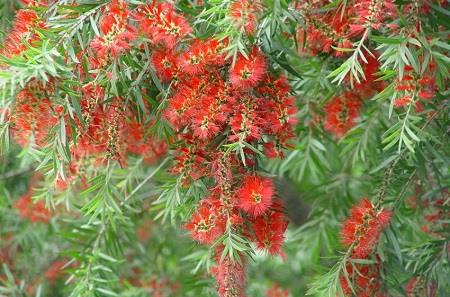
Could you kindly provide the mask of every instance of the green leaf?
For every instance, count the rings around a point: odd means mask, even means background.
[[[119,295],[112,291],[108,289],[97,287],[96,286],[95,290],[108,296],[118,297]]]

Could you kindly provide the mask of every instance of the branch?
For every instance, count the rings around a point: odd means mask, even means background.
[[[30,167],[22,168],[12,171],[10,171],[1,175],[0,176],[0,180],[4,180],[12,178],[25,174],[35,171],[35,168],[31,166]]]

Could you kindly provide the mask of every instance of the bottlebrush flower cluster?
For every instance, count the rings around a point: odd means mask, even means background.
[[[262,6],[259,0],[252,1],[250,0],[236,0],[231,3],[230,7],[230,11],[229,15],[231,19],[233,24],[237,30],[243,30],[250,35],[255,33],[258,24],[257,22],[258,16],[262,11]]]
[[[341,229],[341,240],[344,246],[348,248],[352,259],[367,259],[373,253],[382,231],[389,223],[391,216],[391,212],[384,209],[377,209],[366,197],[356,205],[351,208],[349,217],[343,223]],[[345,276],[341,275],[340,282],[345,294],[351,296],[352,292],[356,292],[358,297],[375,296],[381,297],[386,296],[381,287],[380,269],[382,268],[381,262],[378,256],[375,256],[377,263],[369,264],[356,264],[350,259],[345,268],[349,276],[350,284]]]
[[[397,15],[396,7],[393,0],[365,0],[363,1],[357,1],[353,7],[353,10],[349,12],[349,15],[354,16],[354,18],[351,22],[349,26],[349,30],[351,33],[351,35],[360,34],[366,29],[371,28],[377,30],[381,30],[382,26],[386,25],[388,20],[393,20]]]
[[[295,122],[292,117],[296,112],[294,100],[289,93],[289,87],[284,77],[276,78],[267,74],[265,57],[257,47],[253,47],[247,58],[239,54],[233,66],[230,59],[226,59],[221,50],[227,46],[226,41],[219,42],[211,39],[203,40],[197,39],[183,49],[166,42],[163,49],[155,51],[152,61],[158,75],[172,86],[172,92],[163,115],[177,134],[176,149],[176,164],[172,169],[173,174],[178,174],[184,185],[199,179],[213,180],[209,196],[199,202],[197,208],[185,226],[191,234],[192,238],[203,244],[213,245],[220,237],[228,232],[240,234],[255,242],[259,248],[268,250],[272,254],[280,253],[287,224],[281,205],[275,197],[274,185],[271,179],[261,176],[250,167],[258,163],[258,154],[245,145],[264,150],[270,158],[281,154],[292,134],[292,127]],[[215,275],[221,296],[242,296],[244,275],[236,274],[236,270],[244,272],[244,268],[219,257]],[[230,153],[226,146],[243,146],[241,155]],[[220,254],[223,247],[218,245],[216,253]],[[232,290],[237,295],[230,295],[226,290]]]
[[[297,10],[301,12],[304,16],[306,21],[306,29],[301,28],[297,34],[303,42],[307,43],[307,49],[311,54],[326,53],[332,53],[338,57],[344,56],[345,52],[338,50],[341,48],[351,48],[353,43],[352,40],[361,38],[365,30],[370,28],[380,30],[384,27],[393,28],[397,28],[391,23],[397,15],[396,7],[392,0],[382,1],[373,0],[363,1],[351,1],[346,3],[344,7],[338,7],[337,13],[335,11],[324,9],[331,1],[324,1],[300,1],[297,6]],[[306,32],[306,40],[302,39]]]
[[[216,279],[217,283],[219,296],[224,297],[244,297],[245,283],[246,278],[245,275],[245,267],[242,262],[246,259],[241,259],[240,262],[231,260],[228,256],[223,259],[224,260],[220,259],[220,255],[218,252],[216,260],[219,264],[213,268],[212,272]]]
[[[335,137],[340,138],[346,134],[349,130],[355,126],[360,115],[361,110],[363,106],[363,102],[378,92],[382,91],[385,87],[385,83],[377,80],[377,76],[376,74],[379,69],[379,63],[376,56],[373,54],[368,54],[365,59],[366,63],[362,63],[362,67],[364,75],[364,81],[354,83],[352,89],[346,88],[343,93],[335,96],[326,103],[323,109],[324,113],[323,125],[325,130],[332,133]],[[349,76],[347,75],[344,82],[349,83]]]
[[[434,62],[430,62],[426,73],[419,74],[410,66],[405,66],[405,75],[397,80],[395,88],[398,93],[397,97],[394,99],[393,103],[394,107],[399,108],[411,105],[411,104],[419,111],[423,109],[421,102],[421,100],[428,101],[434,97],[436,88],[434,76],[435,66]]]
[[[284,79],[276,79],[269,77],[262,71],[264,67],[262,54],[255,49],[248,61],[239,56],[234,68],[230,68],[230,82],[225,81],[215,69],[226,63],[217,49],[220,45],[211,41],[206,41],[204,46],[213,48],[203,50],[205,54],[198,56],[197,78],[183,81],[189,77],[190,67],[183,67],[174,75],[177,79],[173,96],[169,100],[165,115],[172,127],[176,130],[181,141],[177,155],[177,164],[173,169],[186,183],[200,178],[214,178],[215,186],[211,188],[212,195],[202,201],[186,226],[194,239],[205,244],[212,244],[229,229],[246,235],[249,239],[254,240],[259,248],[266,249],[274,255],[280,252],[287,223],[281,209],[275,201],[273,182],[268,178],[262,177],[243,166],[242,161],[249,165],[257,162],[256,154],[251,149],[245,149],[245,160],[227,153],[223,145],[244,142],[250,143],[254,146],[269,145],[272,149],[271,156],[285,146],[287,141],[292,136],[291,127],[293,122],[290,117],[295,111],[292,98],[288,95],[288,89]],[[242,292],[235,295],[225,295],[225,288],[230,286],[237,292],[241,292],[243,279],[235,279],[244,276],[239,274],[227,275],[238,268],[228,269],[231,264],[227,259],[219,261],[216,276],[221,296],[241,296]],[[245,231],[246,221],[253,227]],[[257,97],[251,94],[256,91],[263,96]],[[198,46],[194,44],[188,51]],[[264,142],[263,134],[268,138]],[[274,88],[279,85],[285,88]],[[187,55],[181,55],[182,59]]]
[[[77,176],[85,181],[86,176],[78,174],[87,166],[94,164],[101,165],[110,159],[118,160],[123,167],[127,165],[127,154],[134,154],[142,156],[145,162],[152,164],[167,152],[167,143],[150,136],[145,136],[145,132],[151,124],[144,124],[136,121],[130,110],[122,111],[118,104],[123,104],[123,98],[114,98],[113,103],[107,104],[102,103],[104,92],[101,87],[88,83],[82,87],[83,97],[80,102],[83,120],[75,119],[77,135],[76,141],[71,141],[71,126],[66,126],[66,134],[71,142],[71,162],[68,166],[65,178],[59,175],[56,181],[56,185],[59,190],[64,190],[73,182],[78,180],[73,178]],[[45,147],[54,136],[54,128],[62,117],[66,122],[70,121],[70,115],[65,114],[64,107],[51,100],[53,96],[51,83],[45,86],[37,83],[31,83],[17,94],[16,105],[8,119],[11,125],[12,136],[21,147],[36,146],[40,148]]]
[[[23,51],[27,49],[27,44],[34,45],[39,39],[39,37],[34,30],[45,28],[45,24],[35,11],[28,8],[18,10],[16,14],[15,21],[10,31],[6,36],[0,46],[0,55],[8,58],[20,55]],[[30,7],[35,6],[42,6],[46,5],[46,2],[40,1],[28,1],[27,5]]]
[[[360,264],[348,263],[345,268],[348,276],[349,282],[345,276],[340,276],[340,283],[343,290],[345,296],[368,297],[386,297],[388,296],[384,291],[382,287],[381,274],[381,265],[377,259],[377,262],[373,264]]]
[[[256,145],[269,143],[274,144],[274,150],[279,149],[286,145],[288,139],[292,136],[291,127],[293,122],[290,117],[295,111],[292,98],[289,96],[284,79],[274,79],[268,76],[261,71],[264,67],[262,55],[255,49],[249,59],[245,61],[239,56],[234,68],[230,69],[230,82],[225,81],[215,69],[224,65],[223,57],[219,52],[220,45],[215,42],[207,40],[203,43],[204,49],[199,51],[202,54],[194,55],[198,46],[197,41],[188,50],[188,56],[184,53],[179,55],[182,64],[196,64],[195,71],[188,67],[180,67],[174,73],[174,89],[173,94],[169,99],[168,106],[164,115],[185,145],[179,149],[177,165],[173,171],[182,174],[184,180],[195,180],[201,177],[212,176],[216,177],[218,184],[223,187],[232,185],[232,181],[227,180],[233,176],[228,172],[239,164],[239,160],[224,153],[222,148],[216,145],[208,151],[204,149],[208,144],[218,140],[224,143],[233,143],[245,141]],[[270,205],[272,192],[270,182],[256,177],[247,177],[245,184],[258,189],[258,183],[266,185],[265,191],[270,195],[263,195],[263,205]],[[246,148],[246,157],[244,161],[250,164],[256,162],[255,153]],[[224,171],[220,176],[218,172],[208,173],[212,166],[224,166],[220,170]],[[257,91],[261,97],[252,96],[252,91]],[[244,190],[241,190],[241,201],[244,202]],[[192,72],[197,73],[195,79],[190,76]],[[268,135],[267,141],[262,139],[262,135]],[[219,159],[228,159],[226,164]],[[168,53],[168,60],[174,53]],[[279,85],[286,88],[274,88]],[[159,53],[157,58],[162,58]]]
[[[128,50],[131,46],[130,44],[136,37],[134,28],[127,23],[130,15],[126,2],[121,0],[113,0],[106,8],[106,12],[103,16],[99,24],[101,35],[92,40],[90,45],[93,54],[91,64],[100,67],[105,66],[109,59],[109,58],[114,59]]]
[[[374,249],[382,231],[389,223],[391,216],[391,212],[384,209],[379,210],[374,207],[374,205],[366,198],[362,200],[350,210],[350,216],[342,223],[341,234],[342,242],[346,247],[351,247],[353,252],[352,255],[357,259],[363,259],[368,257]]]
[[[325,9],[330,1],[300,1],[295,8],[303,15],[306,22],[306,27],[300,27],[297,33],[297,37],[303,44],[301,51],[305,54],[317,55],[322,54],[332,54],[337,57],[346,57],[352,52],[358,44],[364,44],[368,36],[368,32],[379,31],[374,34],[385,34],[389,32],[393,34],[399,34],[400,30],[407,30],[409,37],[416,38],[417,32],[422,30],[421,24],[418,20],[418,14],[427,14],[431,11],[428,3],[422,2],[415,5],[409,4],[399,7],[395,5],[394,1],[352,1],[338,6],[336,10]],[[397,108],[406,107],[413,104],[418,112],[424,109],[422,103],[434,97],[436,88],[434,79],[436,71],[435,61],[426,61],[427,70],[415,69],[407,63],[404,69],[405,74],[398,78],[396,84],[396,94],[393,98],[393,106]],[[353,84],[353,74],[346,74],[352,85],[351,91],[344,91],[344,96],[351,92],[356,97],[364,99],[384,89],[386,85],[376,80],[376,74],[379,69],[378,60],[380,56],[377,50],[363,46],[361,53],[364,57],[357,56],[358,62],[362,65],[361,81]],[[335,118],[340,100],[335,100],[339,95],[334,97],[325,108],[325,130],[329,131],[339,138],[352,127],[352,120],[357,118],[358,108],[350,108],[349,111],[353,114],[348,117],[348,121],[340,121]],[[400,29],[397,16],[399,10],[416,22],[410,26],[415,27],[417,31],[412,30],[408,27]],[[423,65],[425,58],[421,53],[418,57],[419,62]],[[419,45],[408,45],[413,48]],[[353,49],[349,51],[344,49]]]
[[[306,27],[298,29],[297,38],[303,43],[302,50],[305,54],[317,55],[322,54],[332,54],[336,57],[346,57],[349,52],[341,49],[350,49],[354,47],[354,41],[358,41],[363,37],[364,31],[370,28],[379,30],[396,17],[396,8],[392,1],[358,1],[346,3],[345,7],[338,7],[336,11],[323,9],[330,1],[300,1],[296,7],[306,19]],[[361,109],[363,100],[369,98],[376,93],[384,89],[384,83],[377,80],[377,74],[380,65],[378,61],[379,54],[374,50],[363,50],[364,58],[357,57],[361,67],[362,76],[361,81],[354,82],[349,72],[343,82],[347,85],[351,85],[351,89],[345,89],[342,93],[335,96],[324,106],[324,129],[332,133],[339,139],[355,125]],[[391,28],[396,26],[387,26]]]
[[[109,160],[117,160],[123,168],[127,166],[127,155],[132,154],[141,156],[146,163],[153,164],[167,153],[167,143],[149,135],[145,135],[152,123],[147,124],[137,121],[131,110],[123,110],[124,99],[119,97],[113,98],[112,102],[108,103],[103,103],[103,97],[104,91],[100,86],[89,83],[83,86],[83,92],[84,96],[80,103],[83,118],[83,122],[77,120],[77,128],[78,134],[77,141],[72,144],[71,151],[71,163],[69,167],[69,178],[66,180],[70,183],[72,179],[71,176],[76,176],[81,172],[83,172],[85,167],[92,164],[103,165]],[[63,189],[67,187],[67,183],[62,182],[59,187]]]
[[[145,34],[145,37],[149,39],[151,43],[161,45],[168,48],[172,48],[178,44],[182,39],[184,37],[192,31],[192,30],[185,17],[175,12],[173,5],[169,3],[159,3],[155,0],[150,4],[137,7],[135,16],[139,24],[139,31]]]
[[[328,131],[333,133],[336,137],[340,138],[341,137],[356,124],[356,121],[359,116],[359,112],[361,108],[362,104],[360,97],[353,92],[348,91],[341,95],[333,98],[325,105],[324,110],[325,114],[324,123],[324,129]]]
[[[13,137],[23,147],[34,145],[41,148],[45,147],[55,136],[52,130],[63,118],[65,123],[74,122],[76,127],[66,125],[66,135],[70,144],[71,161],[63,176],[57,175],[56,186],[59,190],[64,190],[80,178],[85,184],[86,176],[80,173],[88,166],[105,164],[110,159],[116,160],[123,166],[127,165],[127,154],[138,154],[148,163],[153,163],[167,152],[167,143],[148,135],[147,131],[153,123],[143,123],[136,118],[133,110],[125,105],[126,99],[120,97],[106,98],[102,85],[92,82],[96,78],[95,74],[86,75],[85,71],[79,66],[79,74],[84,84],[76,91],[80,92],[79,104],[81,108],[81,118],[73,117],[63,105],[58,104],[53,90],[59,88],[59,82],[53,78],[46,85],[36,82],[31,82],[22,90],[17,93],[15,105],[9,113],[8,120],[11,124]],[[161,23],[152,23],[160,29],[159,39],[153,42],[169,41],[173,45],[173,36],[178,37],[188,33],[190,28],[186,29],[187,23],[178,15],[170,5],[155,3],[137,7],[135,13],[139,16],[136,28],[130,25],[129,20],[132,14],[129,10],[126,1],[116,0],[104,7],[104,12],[99,25],[101,35],[92,40],[90,49],[80,53],[79,56],[87,56],[91,70],[103,67],[129,50],[140,32],[149,25],[143,12],[151,12],[158,15]],[[24,9],[18,12],[16,24],[6,39],[4,51],[10,55],[18,55],[26,48],[22,42],[24,37],[35,36],[30,32],[36,27],[46,27],[33,10]],[[165,25],[176,26],[165,18],[169,15],[184,27],[178,34]],[[43,3],[30,2],[29,5],[43,5]],[[155,15],[146,15],[153,21]]]
[[[17,94],[16,101],[16,105],[9,119],[12,127],[12,134],[17,143],[24,147],[35,145],[39,147],[45,146],[48,142],[50,130],[55,126],[58,121],[58,116],[63,112],[63,106],[55,104],[50,100],[51,93],[51,89],[49,86],[45,87],[39,83],[31,83]]]

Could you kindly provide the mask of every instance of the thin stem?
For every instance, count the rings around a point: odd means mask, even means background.
[[[377,196],[375,204],[375,209],[380,209],[382,203],[385,197],[387,188],[389,186],[391,178],[392,178],[393,172],[398,163],[403,159],[403,157],[407,155],[406,152],[407,148],[403,148],[399,153],[397,158],[391,164],[386,170],[384,176],[383,181]],[[444,110],[443,106],[447,103],[448,99],[440,104],[436,111],[424,124],[421,129],[421,131],[427,128],[430,123]],[[406,191],[405,187],[409,184],[411,177],[410,178],[401,192],[402,193]],[[399,206],[397,202],[401,196],[398,196],[395,203],[395,206]],[[416,169],[412,172],[415,173]]]
[[[154,170],[137,186],[135,188],[129,195],[125,197],[125,198],[120,204],[120,206],[123,206],[135,193],[139,191],[140,188],[146,184],[149,180],[155,176],[157,172],[159,172],[162,167],[168,162],[170,158],[165,158],[158,167]]]
[[[3,180],[16,177],[21,175],[29,173],[34,171],[35,168],[33,167],[29,167],[25,168],[22,168],[12,171],[0,175],[0,180]]]

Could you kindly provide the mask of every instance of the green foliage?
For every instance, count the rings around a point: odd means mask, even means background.
[[[292,296],[344,296],[341,279],[350,279],[345,265],[374,264],[374,259],[352,259],[339,240],[340,223],[349,215],[348,209],[361,198],[367,197],[380,207],[392,210],[393,218],[376,248],[383,271],[384,286],[389,296],[405,296],[405,286],[412,277],[419,277],[436,286],[437,296],[448,296],[450,267],[448,215],[431,224],[426,219],[432,206],[444,214],[449,213],[450,157],[448,82],[449,78],[448,9],[432,2],[421,31],[409,25],[409,16],[403,16],[395,21],[406,28],[391,34],[367,28],[349,49],[335,48],[344,58],[336,58],[329,54],[312,55],[305,52],[308,40],[300,41],[308,22],[304,11],[294,8],[295,1],[264,0],[255,34],[249,34],[234,24],[229,14],[231,1],[210,0],[200,7],[196,1],[177,1],[177,9],[188,15],[193,28],[192,37],[229,40],[225,52],[228,57],[247,56],[251,45],[259,45],[267,56],[268,71],[286,75],[298,107],[295,137],[284,159],[267,160],[261,144],[252,145],[242,139],[227,145],[219,138],[216,144],[243,165],[279,177],[292,186],[294,204],[311,209],[304,224],[292,223],[286,235],[286,260],[255,252],[250,242],[228,223],[226,231],[210,248],[198,247],[189,241],[181,224],[188,219],[210,186],[208,180],[196,180],[186,185],[184,177],[166,173],[174,158],[168,157],[150,165],[141,157],[128,157],[126,167],[109,158],[103,168],[94,159],[88,160],[83,172],[70,181],[66,175],[72,157],[70,148],[79,140],[73,128],[76,122],[85,123],[80,101],[83,79],[74,73],[81,68],[105,86],[105,102],[116,96],[125,98],[124,107],[135,109],[139,122],[153,124],[144,134],[166,140],[173,150],[177,145],[176,135],[162,115],[175,82],[166,85],[158,78],[152,62],[152,48],[132,49],[103,69],[88,71],[87,59],[78,54],[89,49],[90,40],[100,35],[99,21],[107,1],[76,1],[76,7],[65,1],[58,1],[45,11],[48,27],[37,31],[41,41],[27,45],[22,55],[9,58],[0,55],[0,244],[0,253],[5,241],[16,250],[17,271],[13,271],[2,257],[0,296],[63,296],[76,297],[121,296],[138,297],[156,294],[150,284],[135,284],[134,273],[138,268],[146,280],[165,280],[180,287],[167,296],[215,296],[214,283],[204,275],[213,270],[215,247],[223,246],[221,257],[240,262],[243,254],[249,257],[248,296],[264,297],[273,280],[292,289]],[[28,82],[37,81],[45,84],[52,80],[58,80],[58,90],[48,99],[59,104],[70,114],[69,118],[60,117],[49,132],[47,145],[20,149],[10,140],[15,128],[10,126],[6,110],[14,109],[17,94]],[[371,55],[380,63],[376,79],[382,87],[363,97],[361,112],[354,125],[341,138],[333,136],[324,128],[325,106],[341,93],[357,90],[367,79],[364,69]],[[422,100],[417,86],[411,93],[411,104],[399,109],[394,104],[402,95],[397,87],[411,67],[418,75],[426,74],[432,64],[435,68],[436,89],[433,99]],[[54,213],[48,225],[29,222],[19,216],[14,203],[27,192],[32,173],[39,170],[44,176],[31,190],[34,201],[43,201]],[[67,281],[36,285],[32,294],[28,290],[53,261],[66,259]],[[11,0],[0,2],[0,33],[10,25],[17,3]],[[342,16],[351,1],[333,1],[322,10]],[[245,163],[248,150],[255,154],[256,165]],[[54,182],[59,179],[68,182],[67,188],[60,190]],[[128,1],[132,6],[149,1]],[[423,228],[430,225],[433,232],[422,232]],[[424,104],[423,111],[416,108],[418,101]],[[395,1],[401,7],[410,1]],[[142,238],[146,232],[151,232],[150,239]]]

